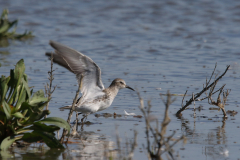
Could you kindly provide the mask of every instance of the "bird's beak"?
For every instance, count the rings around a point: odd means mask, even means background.
[[[125,89],[126,88],[130,89],[134,91],[136,91],[134,89],[126,85]]]

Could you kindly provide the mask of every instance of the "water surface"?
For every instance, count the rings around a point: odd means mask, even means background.
[[[0,74],[9,75],[9,69],[13,68],[17,61],[23,57],[29,79],[30,86],[34,86],[34,91],[44,88],[50,67],[50,63],[44,53],[53,50],[48,44],[49,40],[58,41],[80,51],[93,59],[102,70],[102,80],[105,86],[109,86],[112,80],[116,78],[123,78],[128,85],[138,90],[145,101],[151,100],[153,114],[158,117],[161,123],[163,116],[164,106],[159,95],[160,93],[165,94],[168,90],[175,94],[184,94],[187,89],[189,94],[201,91],[206,78],[211,75],[217,61],[217,73],[221,74],[229,64],[231,68],[219,83],[219,88],[222,84],[226,84],[226,89],[231,89],[226,108],[240,112],[239,105],[239,77],[240,11],[240,2],[235,0],[227,1],[222,0],[216,1],[207,0],[191,1],[186,0],[174,1],[156,1],[122,0],[112,1],[108,0],[88,1],[65,1],[61,0],[55,1],[16,1],[0,1],[1,10],[8,7],[10,19],[19,19],[17,32],[23,32],[31,29],[36,38],[25,42],[9,40],[8,44],[0,48],[0,57],[1,63]],[[177,97],[176,101],[170,107],[171,122],[168,128],[168,133],[177,130],[176,137],[183,134],[187,136],[188,140],[186,145],[178,144],[174,149],[181,159],[192,159],[192,157],[199,157],[196,159],[237,159],[239,150],[239,137],[240,123],[239,116],[229,117],[223,124],[222,119],[222,113],[215,110],[209,110],[210,105],[206,102],[196,102],[196,106],[202,105],[204,109],[196,113],[196,118],[192,117],[194,112],[190,109],[183,112],[183,118],[179,119],[174,115],[180,107],[182,102],[182,97]],[[94,132],[97,137],[104,135],[107,142],[116,142],[115,128],[116,124],[124,144],[125,135],[132,139],[134,129],[138,131],[138,146],[135,151],[134,159],[147,159],[146,152],[142,146],[146,141],[144,120],[131,117],[106,118],[102,117],[97,118],[92,114],[87,119],[95,124],[84,127],[84,131]],[[55,65],[55,78],[53,84],[57,86],[50,104],[51,116],[56,116],[67,119],[68,111],[61,112],[58,108],[71,103],[77,89],[75,76],[62,67]],[[139,101],[136,93],[129,90],[121,90],[110,108],[101,112],[124,114],[123,110],[141,115],[139,108]],[[228,156],[220,153],[226,150],[230,151]],[[65,159],[61,153],[57,159]],[[69,152],[74,152],[73,146]]]

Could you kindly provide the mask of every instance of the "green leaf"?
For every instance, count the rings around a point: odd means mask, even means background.
[[[4,150],[1,150],[0,153],[2,159],[4,160],[8,160],[13,158],[14,157],[14,153],[7,150],[8,151]]]
[[[20,139],[26,142],[31,143],[39,141],[43,139],[42,136],[37,135],[39,134],[29,133],[24,133],[23,137]]]
[[[8,10],[6,9],[4,10],[3,10],[0,20],[0,37],[3,38],[19,39],[28,38],[34,37],[31,32],[26,31],[22,34],[20,34],[16,33],[16,31],[18,20],[10,21],[8,19]],[[10,31],[11,30],[13,31]]]
[[[23,102],[19,110],[19,111],[23,112],[22,111],[25,113],[25,117],[29,116],[29,115],[35,111],[33,111],[34,107],[28,104],[28,102]]]
[[[21,112],[15,112],[15,113],[11,115],[17,118],[24,118],[24,117]]]
[[[52,124],[62,128],[64,128],[68,130],[68,133],[70,133],[70,126],[66,121],[61,118],[57,117],[50,117],[46,118],[38,122]]]
[[[23,137],[21,136],[16,137],[14,136],[9,136],[5,138],[2,142],[0,148],[1,150],[5,150],[9,148],[9,146],[11,146],[13,142]]]
[[[2,23],[0,30],[0,34],[4,34],[6,32],[10,29],[10,25],[8,21],[6,20],[1,20],[1,25]]]
[[[44,102],[48,101],[48,98],[44,96],[44,94],[43,90],[38,90],[40,91],[35,92],[31,99],[30,98],[29,104],[31,105],[35,105],[40,102]]]
[[[23,140],[29,142],[35,142],[43,139],[43,140],[47,145],[48,147],[53,148],[59,148],[63,149],[64,148],[62,144],[57,140],[53,134],[47,132],[41,131],[34,131],[31,133],[25,133],[22,139]]]
[[[19,97],[17,103],[15,107],[17,111],[18,111],[22,103],[26,101],[26,91],[24,87],[22,86]]]
[[[18,20],[13,20],[15,21],[11,22],[10,23],[9,29],[13,27],[14,26],[15,26],[13,30],[14,33],[15,31],[17,26]]]
[[[10,119],[11,117],[11,109],[9,105],[9,103],[8,105],[4,99],[2,104],[3,108],[3,109],[7,119]]]
[[[15,82],[14,77],[14,71],[12,68],[10,71],[10,80],[8,84],[9,89],[10,87],[10,92],[9,90],[8,95],[7,101],[8,103],[10,99],[15,87],[17,82]]]
[[[33,122],[41,120],[41,119],[47,115],[51,114],[50,113],[50,111],[48,110],[43,110],[45,111],[36,112],[31,114],[29,119],[28,122],[29,123],[33,123]]]
[[[3,99],[7,96],[6,95],[8,89],[8,85],[7,85],[10,79],[10,77],[4,78],[6,77],[2,75],[0,81],[1,85],[0,83],[0,90],[1,100],[5,100]]]
[[[11,73],[11,78],[15,77],[14,78],[14,86],[15,86],[13,94],[12,93],[11,97],[9,101],[9,104],[12,104],[15,99],[16,101],[19,94],[18,92],[20,88],[20,86],[19,85],[22,79],[22,77],[24,73],[25,69],[24,60],[22,59],[18,61],[15,67],[13,75]]]
[[[32,97],[32,99],[45,97],[43,90],[38,90],[40,91],[35,92]]]
[[[1,19],[8,19],[8,9],[3,9],[3,11],[1,15]]]
[[[21,122],[25,121],[21,119],[19,119],[15,121],[17,121],[17,126],[20,127],[18,126],[23,126]],[[17,133],[17,132],[16,131],[16,133]]]
[[[10,147],[15,140],[15,137],[13,136],[9,136],[3,140],[1,144],[1,150],[5,150],[9,148],[9,145]]]
[[[23,114],[24,117],[27,113],[29,111],[27,110],[28,109],[24,110],[22,114]]]
[[[28,128],[31,129],[35,131],[38,131],[36,130],[41,131],[52,133],[58,130],[60,130],[60,127],[59,127],[52,125],[48,125],[38,122],[36,122],[33,124],[34,125]]]
[[[23,85],[25,88],[29,98],[31,97],[30,89],[29,88],[27,80],[27,75],[25,74],[22,76],[25,78],[22,79]]]
[[[53,148],[58,148],[62,149],[64,148],[62,144],[57,140],[55,136],[47,132],[37,131],[33,131],[33,133],[42,137],[44,142],[46,143],[48,147]]]
[[[22,59],[18,61],[15,67],[14,74],[14,79],[18,81],[19,81],[23,80],[21,79],[24,73],[25,69],[24,60]]]
[[[15,89],[13,96],[13,98],[11,102],[11,103],[8,104],[13,104],[18,101],[20,94],[22,86],[23,85],[18,85]]]
[[[25,123],[29,123],[27,124],[32,123],[33,123],[33,122],[41,120],[43,117],[50,114],[50,111],[48,110],[44,110],[37,108],[39,107],[29,105],[27,102],[23,102],[19,110],[19,112],[22,112],[23,113],[25,117],[29,117],[28,122]],[[44,104],[41,103],[44,107],[45,103]]]
[[[45,106],[46,106],[49,100],[45,102],[42,102],[35,104],[35,110],[43,111]]]

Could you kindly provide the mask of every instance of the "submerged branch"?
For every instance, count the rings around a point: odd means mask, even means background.
[[[194,94],[194,96],[188,101],[186,103],[183,107],[182,105],[182,108],[178,110],[179,111],[175,114],[178,116],[180,116],[182,111],[183,111],[190,105],[191,105],[194,100],[197,101],[199,101],[205,99],[207,98],[199,99],[198,99],[202,94],[208,90],[213,87],[213,89],[214,89],[218,81],[225,75],[228,70],[230,66],[231,65],[228,65],[223,74],[218,77],[218,78],[214,80],[214,82],[209,85],[210,81],[212,78],[212,77],[214,74],[216,68],[216,64],[213,72],[208,82],[206,79],[206,85],[202,90],[202,91],[196,94]],[[184,95],[183,100],[185,97]],[[214,93],[216,93],[215,91]]]

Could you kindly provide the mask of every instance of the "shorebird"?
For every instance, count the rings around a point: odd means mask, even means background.
[[[126,88],[130,89],[134,91],[134,89],[128,86],[124,80],[119,78],[114,79],[111,84],[108,88],[104,88],[101,78],[101,71],[97,64],[90,58],[83,54],[79,52],[60,43],[56,42],[50,40],[49,44],[55,49],[55,53],[53,53],[53,62],[54,62],[64,67],[75,74],[79,84],[81,84],[80,90],[82,95],[78,100],[75,107],[75,111],[83,114],[83,118],[81,120],[83,123],[84,118],[88,116],[89,114],[97,112],[105,109],[109,107],[112,103],[117,94],[120,89]],[[72,106],[64,106],[66,107],[61,107],[61,109],[70,109]],[[51,57],[51,53],[46,53],[47,57]]]

